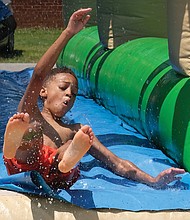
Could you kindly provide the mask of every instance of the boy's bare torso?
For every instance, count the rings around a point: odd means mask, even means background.
[[[76,133],[80,128],[81,127],[80,124],[66,124],[61,121],[62,120],[57,121],[47,118],[44,114],[41,118],[40,122],[42,126],[43,130],[44,144],[53,148],[58,148],[60,147],[68,141],[73,139],[73,138]]]

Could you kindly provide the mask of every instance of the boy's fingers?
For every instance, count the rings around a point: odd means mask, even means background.
[[[74,14],[83,15],[84,15],[90,12],[91,10],[92,12],[92,8],[86,8],[84,9],[80,9],[75,12],[74,13]]]
[[[86,25],[86,24],[90,18],[90,15],[87,15],[85,19],[83,20],[83,24]]]
[[[87,9],[81,9],[75,12],[74,13],[73,15],[75,19],[79,20],[83,18],[85,16],[89,17],[88,16],[87,13],[88,13],[93,9],[89,8]]]

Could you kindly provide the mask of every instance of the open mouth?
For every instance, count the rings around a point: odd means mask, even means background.
[[[67,100],[62,103],[65,103],[63,104],[67,106],[69,102],[69,100],[68,102]]]

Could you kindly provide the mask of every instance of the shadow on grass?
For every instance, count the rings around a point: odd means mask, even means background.
[[[10,58],[21,57],[23,54],[23,50],[15,50],[11,53],[0,52],[0,58],[5,58],[6,59]]]

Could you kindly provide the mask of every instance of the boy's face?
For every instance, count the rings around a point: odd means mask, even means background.
[[[46,96],[43,95],[45,101],[44,102],[44,110],[49,112],[50,113],[54,116],[60,118],[62,117],[72,108],[76,98],[76,96],[78,92],[78,83],[75,77],[72,75],[68,73],[58,73],[53,77],[52,81],[48,82],[45,89],[45,94]]]

